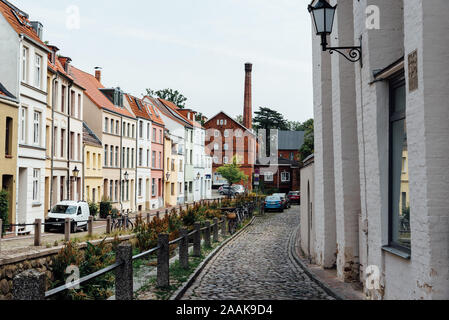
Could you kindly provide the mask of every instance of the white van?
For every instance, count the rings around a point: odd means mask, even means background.
[[[55,205],[51,210],[45,222],[47,223],[51,223],[51,225],[45,225],[45,230],[46,232],[53,228],[63,229],[65,224],[65,219],[70,217],[71,221],[71,232],[73,233],[77,232],[80,228],[87,231],[88,227],[87,219],[88,221],[90,214],[88,203],[80,201],[79,202],[73,201],[62,201]]]

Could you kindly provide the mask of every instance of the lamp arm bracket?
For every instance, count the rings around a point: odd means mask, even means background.
[[[359,47],[328,47],[326,48],[329,52],[331,54],[335,51],[344,57],[349,61],[354,62],[361,61],[362,55],[362,50],[361,46],[357,46]]]

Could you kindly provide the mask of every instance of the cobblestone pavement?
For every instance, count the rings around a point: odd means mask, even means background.
[[[295,232],[299,224],[299,207],[295,207],[282,213],[267,213],[265,217],[257,218],[254,224],[247,229],[236,239],[223,248],[209,263],[194,283],[186,292],[182,299],[191,300],[327,300],[334,300],[311,279],[307,275],[300,267],[289,258],[289,240],[293,232]]]

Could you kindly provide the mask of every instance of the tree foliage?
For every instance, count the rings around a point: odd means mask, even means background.
[[[289,130],[288,122],[284,118],[282,114],[272,109],[264,107],[260,107],[259,110],[255,112],[255,116],[253,120],[253,127],[258,130],[261,129],[265,129],[267,130],[272,129],[285,130]]]
[[[303,129],[299,131],[305,131],[305,136],[304,143],[300,150],[301,156],[303,160],[309,156],[314,153],[314,119],[310,119],[305,122],[301,124],[300,128]]]
[[[244,172],[240,169],[240,165],[238,165],[237,157],[235,156],[234,156],[231,164],[226,164],[218,168],[217,171],[224,179],[226,179],[229,185],[234,185],[232,184],[238,183],[242,181],[246,183],[248,179],[248,176],[244,174]]]
[[[184,96],[177,90],[169,89],[169,88],[161,90],[155,91],[149,88],[147,89],[146,90],[146,94],[150,96],[156,96],[162,99],[169,101],[173,103],[180,108],[183,109],[185,108],[185,103],[188,99]]]
[[[9,195],[7,191],[5,190],[1,190],[0,193],[0,219],[2,219],[3,228],[2,229],[4,230],[0,230],[0,234],[4,234],[6,230],[6,227],[9,223],[8,219],[9,207]]]
[[[235,117],[235,121],[236,121],[242,125],[243,125],[244,120],[243,122],[243,117],[242,115],[238,115]]]

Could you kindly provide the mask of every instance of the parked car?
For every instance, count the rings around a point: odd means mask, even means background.
[[[275,193],[277,194],[273,194],[273,196],[279,196],[281,198],[283,206],[284,206],[284,209],[288,209],[291,208],[291,204],[289,198],[288,199],[287,194],[283,193]]]
[[[290,193],[289,191],[288,198],[289,198],[291,203],[295,203],[300,204],[300,191],[291,191]]]
[[[63,201],[56,204],[51,210],[48,217],[45,221],[47,223],[52,223],[52,225],[45,225],[44,229],[46,232],[52,229],[63,229],[65,224],[65,219],[70,217],[71,221],[71,232],[73,233],[77,232],[80,228],[87,231],[88,225],[87,221],[90,215],[89,207],[87,202]]]
[[[265,206],[265,211],[275,210],[281,212],[285,211],[284,210],[284,206],[282,202],[282,199],[278,196],[276,196],[272,195],[274,196],[269,196],[265,199],[264,208]]]
[[[233,189],[235,194],[237,194],[241,195],[245,193],[246,191],[245,187],[242,185],[233,185],[232,188]]]
[[[234,196],[235,192],[233,188],[229,186],[223,186],[221,190],[221,192],[219,189],[219,194],[221,195],[230,196]]]
[[[223,185],[219,187],[218,190],[219,194],[222,194],[223,190],[225,187],[229,187],[229,185]]]

